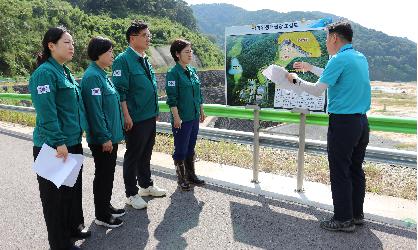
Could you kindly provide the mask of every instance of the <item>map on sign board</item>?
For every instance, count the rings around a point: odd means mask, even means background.
[[[329,18],[317,20],[267,24],[248,25],[244,26],[227,27],[225,32],[226,74],[226,95],[227,105],[237,106],[252,105],[256,104],[263,108],[276,108],[289,109],[298,108],[325,112],[326,104],[326,93],[318,97],[294,89],[284,88],[286,82],[275,83],[264,76],[263,72],[271,65],[276,65],[282,67],[288,72],[298,73],[299,77],[307,81],[316,82],[319,77],[310,72],[299,72],[293,69],[293,63],[298,61],[307,62],[317,67],[324,68],[328,60],[328,55],[325,43],[326,35],[325,26],[333,21]]]

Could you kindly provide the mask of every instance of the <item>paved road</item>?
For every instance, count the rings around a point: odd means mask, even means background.
[[[195,188],[193,192],[181,192],[177,190],[174,176],[159,172],[153,172],[156,184],[169,190],[166,198],[149,199],[149,207],[145,210],[135,210],[128,208],[128,212],[123,218],[125,223],[120,229],[108,230],[91,223],[94,219],[92,192],[92,184],[94,167],[92,158],[86,158],[83,174],[83,201],[86,223],[93,233],[92,239],[76,242],[84,249],[295,249],[412,249],[416,249],[416,232],[374,222],[369,222],[352,233],[340,233],[328,232],[320,229],[317,220],[330,215],[315,208],[267,198],[211,185]],[[48,245],[35,174],[31,171],[32,157],[32,142],[8,136],[0,133],[0,210],[3,216],[0,220],[0,249],[47,249]],[[122,169],[119,165],[115,174],[113,205],[124,206],[124,196],[122,174]]]

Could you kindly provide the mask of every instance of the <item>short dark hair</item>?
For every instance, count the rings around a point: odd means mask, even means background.
[[[93,61],[94,61],[98,60],[99,56],[105,53],[110,49],[113,48],[113,44],[109,39],[99,36],[98,36],[91,39],[88,45],[87,54],[88,52],[88,57]]]
[[[175,62],[178,62],[179,60],[179,59],[176,54],[176,53],[180,53],[183,49],[189,45],[191,45],[191,42],[184,39],[177,39],[173,41],[170,48],[170,52]]]
[[[129,44],[130,40],[130,36],[134,34],[138,34],[143,30],[148,28],[148,24],[143,21],[137,20],[133,20],[129,28],[127,29],[126,34],[126,39]]]
[[[341,21],[333,23],[332,23],[327,26],[328,33],[330,34],[335,33],[341,38],[351,43],[352,42],[353,32],[351,25],[348,21]]]

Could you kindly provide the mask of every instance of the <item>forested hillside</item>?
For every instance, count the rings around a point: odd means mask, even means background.
[[[370,67],[370,75],[372,80],[391,81],[416,81],[417,77],[417,44],[405,38],[390,36],[378,31],[371,29],[367,29],[359,24],[353,23],[354,34],[353,43],[356,49],[365,54],[368,59]],[[306,19],[306,20],[323,18],[324,17],[331,17],[335,20],[340,18],[331,14],[316,12],[297,12],[281,13],[269,10],[251,11],[247,11],[243,9],[232,5],[224,4],[203,4],[191,6],[201,31],[215,38],[219,45],[223,47],[224,41],[224,31],[225,27],[230,26],[263,23],[274,23]]]
[[[67,2],[58,0],[0,0],[0,76],[26,76],[33,70],[36,53],[41,50],[41,40],[47,29],[58,25],[64,25],[69,29],[75,40],[75,55],[69,66],[75,72],[82,72],[89,62],[86,53],[86,47],[91,37],[98,35],[106,36],[114,41],[116,54],[126,48],[125,31],[133,18],[145,20],[150,24],[153,35],[152,44],[168,44],[177,37],[183,37],[193,42],[193,48],[204,66],[217,66],[223,64],[223,56],[221,50],[206,37],[181,25],[166,18],[151,17],[144,15],[136,15],[125,18],[112,18],[107,14],[96,15],[88,14]]]
[[[157,17],[165,17],[186,27],[197,30],[196,21],[193,15],[193,11],[184,0],[65,0],[67,1],[83,10],[87,13],[96,14],[107,14],[112,17],[121,18],[127,17],[133,14],[138,16],[138,14]]]

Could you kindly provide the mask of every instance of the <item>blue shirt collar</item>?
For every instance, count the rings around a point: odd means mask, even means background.
[[[342,52],[343,51],[348,49],[352,49],[353,47],[351,43],[347,44],[346,44],[339,49],[338,53]]]

